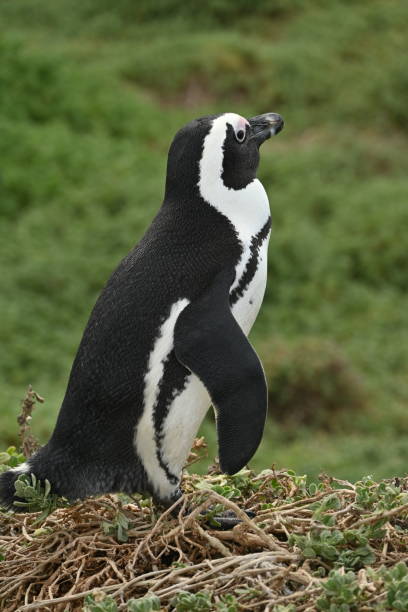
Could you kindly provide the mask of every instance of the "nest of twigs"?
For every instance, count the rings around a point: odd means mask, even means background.
[[[359,605],[348,609],[371,610],[388,598],[386,569],[407,558],[407,481],[377,483],[367,480],[356,485],[322,476],[319,484],[307,485],[306,479],[287,472],[268,470],[257,476],[247,470],[235,477],[213,474],[203,477],[186,474],[184,481],[185,496],[171,509],[161,513],[148,499],[130,500],[111,495],[85,501],[74,506],[57,509],[39,525],[36,514],[0,514],[0,551],[4,559],[0,564],[0,609],[4,612],[36,610],[73,611],[82,610],[89,596],[95,602],[113,601],[116,607],[107,609],[127,610],[129,598],[138,599],[155,594],[161,610],[309,610],[324,609],[324,601],[332,595],[325,589],[331,569],[336,568],[335,576],[340,580],[348,570],[353,572]],[[179,607],[176,602],[181,593],[207,593],[212,608]],[[242,522],[227,530],[218,530],[214,517],[221,509],[233,511]],[[231,598],[229,608],[221,605],[227,593]],[[250,519],[243,510],[250,510],[257,515]],[[339,540],[334,534],[355,534]]]

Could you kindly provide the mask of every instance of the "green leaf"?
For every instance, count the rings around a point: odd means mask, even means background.
[[[397,580],[401,580],[406,576],[408,575],[408,569],[405,563],[401,562],[400,562],[394,566],[391,571],[392,575],[393,578]]]
[[[176,612],[209,612],[212,610],[211,595],[206,591],[202,591],[194,594],[184,591],[180,591],[172,601],[171,604],[175,609]]]
[[[36,523],[41,521],[54,511],[58,507],[65,507],[68,505],[67,500],[51,493],[51,487],[49,482],[45,481],[44,485],[36,478],[34,474],[25,474],[20,475],[15,482],[14,486],[17,496],[26,501],[14,501],[15,505],[19,507],[25,508],[27,512],[39,512],[42,514],[36,519]]]
[[[4,464],[8,463],[11,457],[11,455],[7,452],[0,452],[0,464]]]
[[[118,607],[114,599],[105,595],[101,592],[95,595],[89,595],[85,597],[84,603],[83,612],[118,612]]]
[[[149,596],[146,596],[140,599],[132,599],[127,602],[127,608],[128,612],[148,612],[159,611],[161,607],[160,600],[157,596],[153,595]]]
[[[48,479],[46,479],[45,482],[45,489],[44,496],[47,498],[51,491],[51,485]]]
[[[13,455],[9,458],[8,465],[12,468],[16,467],[19,465],[19,461],[17,456]]]
[[[316,495],[318,491],[318,487],[317,487],[316,483],[311,483],[309,486],[308,491],[310,496],[314,496]]]
[[[324,545],[323,547],[322,545],[321,556],[324,558],[329,560],[333,560],[337,559],[338,555],[338,553],[335,547],[330,545]]]

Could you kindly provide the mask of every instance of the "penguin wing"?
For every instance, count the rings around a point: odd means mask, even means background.
[[[267,388],[264,373],[259,358],[232,314],[229,301],[229,290],[234,278],[234,272],[224,271],[215,277],[214,281],[197,299],[193,301],[182,311],[177,320],[174,331],[174,348],[177,359],[200,379],[207,389],[216,410],[220,465],[222,470],[230,475],[242,469],[253,456],[261,441],[267,412]]]

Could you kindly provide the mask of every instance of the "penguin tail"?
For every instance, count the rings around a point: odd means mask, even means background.
[[[20,507],[15,505],[15,501],[24,501],[24,500],[16,496],[15,483],[19,476],[29,472],[24,469],[24,465],[20,468],[14,469],[1,473],[0,474],[0,509],[8,510],[12,510],[15,512],[25,511]]]

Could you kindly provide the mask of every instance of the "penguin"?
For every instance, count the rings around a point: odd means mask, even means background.
[[[169,149],[164,200],[156,216],[140,241],[118,266],[103,289],[92,311],[73,363],[65,395],[50,440],[23,464],[0,475],[0,506],[17,511],[14,482],[22,473],[32,473],[40,480],[50,481],[53,492],[72,501],[110,492],[147,493],[162,506],[168,507],[180,497],[182,470],[202,420],[211,405],[215,408],[220,467],[226,474],[235,474],[248,463],[261,441],[267,412],[267,388],[262,365],[247,336],[258,314],[266,288],[267,252],[271,223],[268,196],[256,176],[262,143],[282,130],[284,122],[280,114],[268,113],[247,119],[237,114],[229,112],[192,120],[177,133]]]

